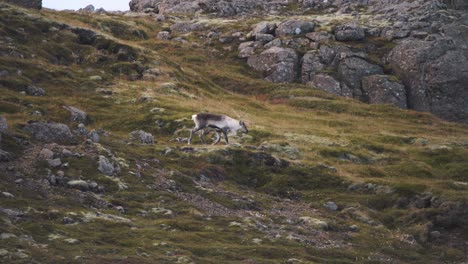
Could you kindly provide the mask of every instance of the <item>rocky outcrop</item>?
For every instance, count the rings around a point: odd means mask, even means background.
[[[388,58],[389,63],[396,74],[403,82],[407,88],[408,94],[408,106],[414,110],[430,112],[445,119],[456,121],[468,122],[468,106],[466,102],[468,99],[468,57],[467,49],[461,49],[453,39],[442,39],[441,40],[431,41],[411,40],[405,41],[393,49]],[[459,37],[468,38],[466,28],[465,31],[461,31]]]
[[[64,124],[56,123],[32,122],[23,127],[23,130],[28,133],[36,140],[46,143],[70,144],[75,142],[72,134],[68,126]]]
[[[405,86],[393,78],[389,76],[383,75],[370,75],[362,78],[362,89],[364,93],[365,97],[367,97],[369,103],[374,104],[392,104],[401,108],[406,109],[407,107],[407,98],[406,93]]]
[[[162,2],[160,1],[162,0],[131,0],[129,3],[130,10],[134,12],[143,12],[149,9],[149,10],[153,11],[158,12],[158,3]]]
[[[42,7],[42,0],[7,0],[5,1],[19,6],[20,6],[28,8],[39,9],[43,8]]]
[[[298,56],[295,50],[288,48],[273,47],[268,49],[257,55],[250,56],[247,63],[253,68],[258,71],[263,72],[266,80],[277,83],[292,82],[297,79],[299,62]]]
[[[361,88],[361,79],[366,76],[378,74],[383,74],[383,70],[380,66],[370,63],[363,59],[358,57],[352,57],[344,59],[339,65],[338,68],[338,74],[343,83],[348,87],[349,87],[354,98],[365,100],[365,95]]]

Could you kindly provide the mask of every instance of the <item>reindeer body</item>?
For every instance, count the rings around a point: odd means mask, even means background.
[[[228,138],[227,133],[236,133],[240,130],[245,133],[248,133],[247,127],[246,127],[244,122],[237,120],[225,115],[219,115],[207,113],[200,113],[195,115],[192,115],[192,119],[195,123],[195,127],[191,131],[190,138],[189,136],[188,144],[191,144],[191,139],[192,141],[193,134],[200,130],[207,128],[213,128],[218,132],[222,132],[224,136],[226,142],[228,145]],[[218,139],[216,143],[220,142]]]

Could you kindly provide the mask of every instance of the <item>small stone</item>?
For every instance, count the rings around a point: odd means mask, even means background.
[[[62,164],[62,162],[60,158],[56,158],[58,159],[51,159],[47,160],[50,167],[55,168],[60,167]]]
[[[41,150],[38,156],[39,159],[42,160],[52,160],[54,155],[54,153],[49,149],[45,148]]]
[[[72,238],[66,238],[68,239],[64,239],[64,243],[65,242],[69,244],[78,244],[80,241],[78,239]]]
[[[91,130],[88,134],[88,138],[95,143],[99,143],[100,139],[100,136],[98,132],[95,129]]]
[[[98,170],[102,173],[106,175],[111,176],[114,174],[115,170],[115,168],[113,164],[104,156],[100,155],[99,157],[98,166]]]
[[[338,209],[338,205],[337,207],[336,203],[330,201],[330,202],[325,203],[323,206],[328,209],[332,211],[337,211]]]
[[[253,240],[252,238],[252,242],[255,244],[261,244],[263,240],[258,238],[254,238]]]
[[[75,220],[73,218],[69,217],[64,217],[62,221],[64,224],[71,224],[75,223]]]
[[[300,222],[304,223],[305,224],[318,229],[327,230],[329,226],[328,225],[326,222],[318,219],[306,216],[305,217],[301,217],[299,218]]]
[[[430,237],[434,239],[436,239],[440,238],[441,234],[439,231],[431,231],[430,233]]]
[[[91,76],[90,75],[89,80],[94,81],[101,81],[104,79],[100,76]]]
[[[170,32],[166,31],[162,31],[158,33],[156,37],[157,39],[162,40],[168,40],[172,37],[171,36]]]
[[[16,185],[17,184],[20,184],[24,182],[24,180],[22,179],[19,179],[15,180]]]
[[[10,199],[14,198],[16,197],[12,194],[8,192],[3,192],[1,193],[3,197]]]
[[[6,257],[9,253],[6,249],[0,249],[0,257]]]
[[[0,235],[0,239],[3,240],[5,239],[16,238],[17,236],[11,233],[1,233]]]
[[[115,209],[121,213],[123,214],[127,211],[121,206],[116,206]]]
[[[359,227],[356,225],[351,225],[350,227],[349,225],[349,230],[353,232],[355,232],[359,231]]]
[[[69,188],[78,189],[82,191],[86,191],[89,190],[89,186],[87,182],[82,180],[73,180],[66,183]]]
[[[45,90],[39,87],[34,85],[31,85],[27,87],[25,92],[26,92],[27,95],[34,96],[44,96],[46,94]]]

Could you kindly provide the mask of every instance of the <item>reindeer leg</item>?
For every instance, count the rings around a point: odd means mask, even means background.
[[[202,129],[199,135],[200,141],[201,139],[202,144],[206,144],[206,143],[203,137],[205,135],[206,131],[205,129]]]
[[[223,132],[226,144],[229,144],[227,133],[226,129],[223,129],[222,132]]]
[[[215,131],[216,135],[216,138],[214,142],[213,141],[212,145],[215,145],[219,143],[221,139],[220,131],[218,130]]]
[[[188,140],[188,145],[191,145],[191,141],[192,141],[193,134],[200,130],[202,128],[195,127],[195,128],[191,130],[190,136]]]

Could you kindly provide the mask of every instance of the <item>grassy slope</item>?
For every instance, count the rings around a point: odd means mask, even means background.
[[[0,241],[0,247],[8,250],[23,249],[40,262],[115,263],[118,259],[123,263],[171,263],[184,260],[185,255],[198,263],[249,263],[248,259],[263,263],[282,263],[291,257],[307,261],[344,263],[359,262],[378,263],[388,259],[414,263],[438,263],[443,260],[460,260],[467,256],[463,251],[443,242],[410,244],[401,238],[409,233],[419,239],[420,231],[437,209],[394,209],[393,204],[398,197],[430,192],[444,200],[466,201],[467,188],[454,182],[466,182],[468,158],[467,126],[442,121],[428,114],[405,111],[389,106],[364,104],[351,100],[336,97],[296,84],[283,85],[264,82],[235,56],[236,45],[229,52],[214,40],[212,44],[200,47],[155,40],[153,36],[169,24],[157,24],[150,18],[132,18],[116,15],[104,16],[54,12],[46,10],[39,12],[19,10],[15,16],[10,8],[2,11],[3,33],[12,37],[18,50],[35,56],[26,55],[26,59],[0,57],[2,69],[22,68],[26,79],[13,78],[1,88],[1,111],[8,119],[11,133],[21,137],[20,125],[31,119],[51,120],[70,124],[68,114],[61,106],[72,105],[87,111],[92,118],[91,128],[101,128],[113,133],[101,143],[129,163],[129,169],[124,168],[119,178],[129,185],[129,189],[119,191],[113,182],[98,173],[93,158],[71,158],[66,174],[95,181],[108,187],[102,199],[128,209],[122,216],[132,219],[132,223],[117,223],[101,220],[64,226],[62,218],[72,212],[79,214],[92,211],[85,201],[73,199],[80,193],[56,186],[46,193],[33,193],[14,184],[11,178],[1,178],[2,189],[14,193],[17,198],[13,200],[1,199],[0,204],[3,208],[31,209],[21,221],[1,227],[2,232],[31,235],[38,244],[49,244],[44,248],[33,246],[24,240],[9,239]],[[263,142],[276,145],[268,152],[292,162],[288,168],[273,168],[266,166],[251,166],[249,148],[205,147],[209,151],[190,155],[177,150],[181,144],[169,142],[176,129],[192,124],[187,118],[196,111],[209,111],[233,115],[239,109],[247,111],[246,120],[252,131],[245,146],[258,146]],[[98,55],[115,56],[84,45],[75,46],[76,38],[63,31],[57,34],[46,30],[52,25],[42,19],[93,29],[117,41],[139,50],[141,64],[160,69],[165,73],[155,81],[129,81],[127,75],[118,72],[132,73],[133,63],[115,60],[96,62]],[[164,169],[176,170],[182,173],[170,176],[184,193],[195,193],[235,211],[237,205],[226,193],[235,193],[252,198],[262,209],[263,216],[247,218],[241,214],[209,217],[195,204],[164,190],[146,187],[158,180]],[[331,227],[326,233],[299,227],[289,227],[284,217],[274,215],[272,208],[285,198],[291,198],[300,208],[290,210],[299,216],[307,215],[326,220]],[[341,207],[353,206],[385,225],[371,226],[345,214],[326,211],[321,205],[328,201],[334,201]],[[198,179],[200,173],[213,168],[224,170],[224,180],[213,185],[214,192],[194,187],[192,180]],[[398,194],[376,195],[364,192],[351,192],[345,188],[352,182],[373,183],[395,187]],[[149,147],[125,144],[127,133],[140,128],[156,135],[157,145]],[[47,97],[33,97],[21,95],[13,87],[23,87],[21,82],[36,81],[48,91]],[[43,39],[61,42],[72,51],[80,50],[81,62],[61,65],[54,58],[73,55],[51,44],[43,43]],[[339,249],[322,242],[309,243],[286,239],[288,229],[313,240],[323,236],[331,245],[340,244]],[[281,238],[271,238],[271,233],[249,223],[251,218],[271,226],[284,225]],[[165,207],[175,212],[173,216],[141,216],[140,212],[154,207]],[[450,229],[440,228],[446,239],[463,240],[463,224]],[[31,165],[35,172],[25,171],[23,177],[40,180],[43,163]],[[143,160],[150,164],[139,179],[129,174]],[[248,21],[219,25],[223,30],[246,29]],[[51,240],[50,233],[80,239],[80,244],[65,244],[62,238]],[[11,151],[18,147],[8,135],[3,147]],[[114,96],[107,97],[95,92],[96,87],[114,91]],[[186,36],[188,40],[207,43],[195,33]],[[167,109],[163,114],[154,114],[149,111],[156,106]],[[339,158],[344,154],[354,154],[360,162]],[[361,228],[358,233],[348,232],[347,226],[356,224]],[[160,154],[167,147],[175,148],[174,153],[164,156]],[[102,82],[89,81],[92,74],[104,77]],[[9,30],[24,27],[27,37]],[[140,102],[141,96],[153,96],[153,102]],[[287,155],[286,149],[299,149],[299,155]],[[32,118],[30,112],[39,110],[45,115]],[[153,125],[158,119],[166,124],[162,129]],[[242,227],[229,227],[231,221],[242,222]],[[323,164],[335,167],[336,172],[323,169]],[[113,209],[100,209],[104,213],[119,214]],[[258,245],[252,242],[253,237],[264,241]],[[40,17],[36,26],[30,26],[35,17]],[[177,89],[168,88],[167,82],[175,83]],[[22,12],[31,13],[32,18],[23,16]],[[421,139],[427,139],[428,144],[421,144]],[[150,162],[155,157],[160,163]],[[21,261],[12,256],[10,261]]]

